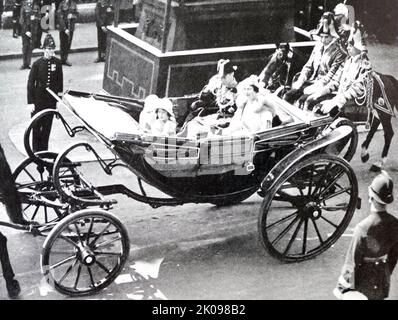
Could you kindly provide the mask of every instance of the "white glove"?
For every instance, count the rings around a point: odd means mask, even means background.
[[[329,114],[332,109],[337,106],[340,110],[340,108],[337,103],[334,99],[330,99],[332,100],[327,100],[323,102],[322,102],[321,106],[321,110],[323,114]]]
[[[29,111],[29,112],[33,113],[35,108],[34,104],[28,104],[27,107]]]
[[[68,36],[70,33],[69,29],[66,29],[65,32]]]
[[[32,35],[30,31],[28,31],[24,34],[26,34],[26,36],[30,38]]]
[[[103,32],[106,32],[107,30],[108,29],[104,26],[101,27],[101,28]]]
[[[292,85],[292,89],[297,90],[301,88],[302,87],[302,83],[298,81],[294,82]]]

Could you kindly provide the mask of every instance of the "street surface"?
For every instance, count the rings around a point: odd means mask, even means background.
[[[337,280],[351,236],[353,226],[367,215],[367,186],[375,175],[368,170],[372,162],[378,160],[383,144],[383,132],[379,130],[369,150],[372,158],[364,165],[359,158],[359,149],[351,163],[357,175],[362,201],[362,209],[356,211],[350,226],[333,247],[314,259],[300,263],[284,264],[273,258],[265,251],[258,239],[257,222],[261,198],[255,195],[238,205],[219,208],[209,204],[189,204],[181,206],[153,209],[149,206],[121,196],[115,196],[118,202],[111,211],[121,219],[129,231],[131,246],[130,257],[120,277],[104,291],[83,299],[230,299],[334,299],[332,292]],[[22,143],[23,132],[31,116],[26,107],[26,84],[29,70],[19,71],[20,60],[0,60],[0,130],[1,142],[13,170],[24,157]],[[5,228],[0,229],[7,236],[11,260],[22,289],[21,299],[72,299],[56,292],[42,280],[39,261],[41,249],[44,239],[30,234]],[[64,67],[64,89],[73,89],[97,92],[102,88],[103,64],[94,64],[95,52],[72,54],[70,59],[73,64],[72,68]],[[136,179],[133,174],[124,170],[116,171],[114,176],[109,177],[102,173],[95,162],[85,162],[84,167],[93,185],[119,183],[136,188]],[[370,57],[377,71],[390,73],[398,77],[398,64],[395,60],[398,53],[396,46],[380,46],[370,48]],[[56,139],[50,140],[50,148],[58,152],[72,142],[87,138],[94,142],[91,137],[81,136],[75,139],[61,136],[61,129],[55,125],[54,132]],[[388,168],[397,187],[398,156],[396,136],[391,147]],[[397,271],[392,280],[390,299],[398,299]],[[4,280],[0,275],[0,299],[8,299]],[[398,212],[398,200],[391,208],[392,213]],[[149,187],[149,194],[160,195],[157,190]],[[7,220],[4,210],[0,210],[0,219]],[[359,147],[364,139],[364,133],[360,133]],[[397,119],[392,123],[397,129]],[[106,151],[100,152],[106,157]]]

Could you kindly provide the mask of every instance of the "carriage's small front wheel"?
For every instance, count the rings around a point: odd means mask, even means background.
[[[57,224],[47,237],[43,245],[41,260],[41,266],[43,274],[48,282],[59,292],[73,296],[79,296],[93,294],[103,289],[113,282],[122,269],[129,255],[129,237],[126,229],[118,218],[106,211],[88,209],[79,211],[67,217]]]
[[[279,179],[273,188],[267,192],[262,204],[259,219],[259,233],[263,244],[274,257],[286,262],[301,261],[315,257],[330,247],[342,234],[349,224],[355,210],[358,196],[358,188],[356,176],[352,169],[346,161],[336,156],[324,154],[320,154],[306,159],[293,166],[284,174]]]

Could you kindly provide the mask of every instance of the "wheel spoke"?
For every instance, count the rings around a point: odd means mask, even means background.
[[[77,255],[76,258],[73,263],[69,266],[65,273],[61,278],[59,281],[60,284],[64,281],[69,274],[77,263],[78,262]]]
[[[62,239],[74,246],[75,248],[80,249],[78,245],[72,240],[70,239],[66,236],[60,235],[60,239]]]
[[[35,218],[40,207],[41,206],[37,206],[31,218],[31,220],[35,220],[33,219]]]
[[[296,239],[298,233],[300,229],[303,222],[303,219],[300,219],[300,220],[290,240],[283,254],[284,255],[286,255],[290,249],[293,243]]]
[[[94,249],[108,245],[116,241],[121,240],[121,235],[119,234],[120,235],[116,238],[108,240],[94,246]]]
[[[282,219],[275,222],[266,227],[266,229],[269,229],[278,225],[286,221],[291,219],[292,217],[298,213],[298,211],[295,212],[283,218]],[[278,208],[279,210],[279,207]]]
[[[87,234],[86,241],[87,246],[88,244],[88,243],[90,236],[93,226],[94,222],[94,218],[95,217],[91,218],[91,220]]]
[[[33,182],[37,181],[35,179],[26,168],[26,166],[23,170],[30,178]]]
[[[92,252],[96,255],[103,255],[116,256],[120,257],[121,255],[121,253],[110,252],[94,251]]]
[[[76,291],[77,287],[79,280],[81,272],[82,267],[81,264],[79,264],[77,272],[77,274],[74,284],[73,288],[74,288]]]
[[[308,219],[305,219],[304,222],[303,240],[302,252],[303,256],[306,252],[307,239],[308,223]]]
[[[95,263],[103,270],[107,273],[107,275],[111,274],[111,271],[106,268],[103,264],[96,260]]]
[[[321,206],[320,208],[325,210],[328,211],[346,210],[348,209],[348,204],[341,204],[343,205],[327,206]]]
[[[337,192],[335,192],[329,195],[324,198],[320,199],[321,202],[322,200],[322,202],[330,199],[345,193],[347,193],[349,196],[350,194],[349,190],[350,191],[353,189],[351,188],[345,188]]]
[[[108,223],[105,227],[94,239],[90,244],[89,246],[92,246],[103,234],[111,225],[111,222],[108,222]]]
[[[323,196],[325,193],[329,191],[332,186],[336,184],[336,183],[341,177],[345,172],[343,171],[345,170],[341,170],[341,171],[335,178],[334,177],[332,181],[330,181],[329,185],[321,192],[320,193],[318,196],[319,198]]]
[[[48,217],[47,206],[44,206],[44,211],[45,219],[45,223],[48,223]]]
[[[73,224],[75,228],[78,238],[80,244],[82,244],[82,240],[80,234],[80,230],[77,225],[75,221]]]
[[[50,270],[54,269],[60,266],[65,264],[66,263],[67,263],[73,259],[77,258],[76,257],[76,253],[75,255],[69,256],[69,257],[62,260],[51,266],[50,265]]]
[[[311,219],[312,222],[315,230],[319,239],[322,245],[324,242],[321,235],[318,227],[315,221],[316,220]]]
[[[92,286],[93,287],[95,287],[95,284],[91,269],[88,265],[87,268],[89,275]]]
[[[282,239],[297,221],[298,219],[299,221],[299,217],[297,214],[296,216],[292,222],[272,241],[272,245],[274,245]]]
[[[338,229],[338,226],[326,218],[322,215],[321,218],[333,226],[337,229]]]
[[[316,165],[312,165],[311,168],[310,180],[308,188],[308,192],[307,195],[311,195],[312,187],[313,180],[314,174],[314,166]]]

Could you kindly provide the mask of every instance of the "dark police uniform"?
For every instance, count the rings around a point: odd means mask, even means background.
[[[20,23],[22,27],[21,36],[22,34],[22,44],[23,64],[21,69],[26,69],[30,68],[32,52],[37,38],[37,24],[38,22],[40,27],[40,9],[39,5],[35,2],[30,0],[26,0],[22,3],[20,19]],[[26,33],[31,32],[31,34],[29,37]]]
[[[32,118],[37,112],[47,109],[56,109],[56,100],[47,92],[46,88],[50,89],[57,94],[63,92],[63,75],[61,61],[55,57],[48,59],[42,57],[33,63],[29,76],[28,85],[28,104],[35,104],[35,109],[32,114]],[[48,144],[52,123],[52,115],[47,118],[44,118],[38,127],[33,128],[33,150],[34,152],[48,149]]]
[[[61,62],[67,65],[71,65],[67,61],[68,55],[71,45],[75,28],[75,22],[78,14],[76,2],[73,0],[63,0],[59,5],[57,13],[58,21],[59,25],[60,47]],[[69,35],[64,31],[69,30]]]
[[[111,25],[113,20],[114,13],[113,6],[111,0],[98,0],[95,10],[96,20],[97,31],[98,45],[98,58],[95,62],[100,62],[105,60],[106,42],[106,32],[101,28]]]
[[[22,0],[15,0],[13,4],[12,15],[13,33],[13,37],[16,38],[21,35],[21,30],[20,17],[22,4]]]

